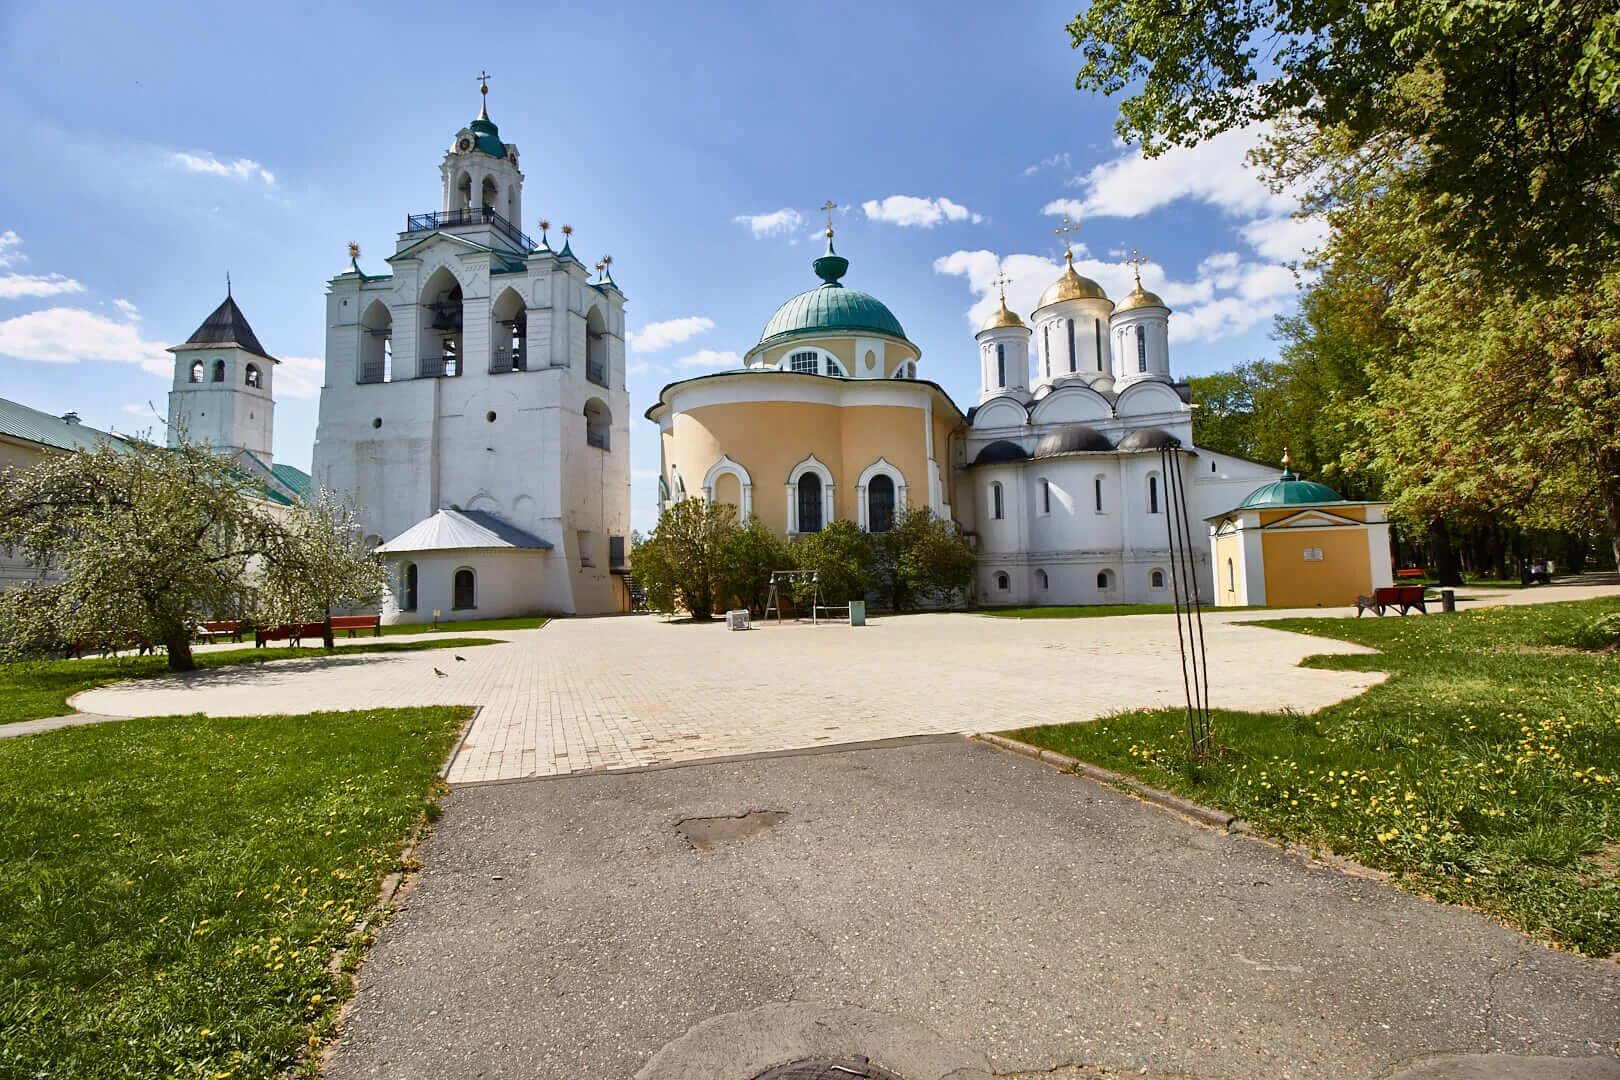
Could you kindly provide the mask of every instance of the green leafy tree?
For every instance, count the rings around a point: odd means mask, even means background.
[[[853,599],[862,601],[874,586],[874,548],[871,536],[849,521],[835,519],[818,532],[801,535],[793,544],[794,559],[800,569],[817,571],[822,598],[826,604],[841,605]],[[806,583],[800,586],[798,598],[800,603],[809,603],[811,586]]]
[[[199,444],[166,449],[138,438],[79,452],[53,455],[32,466],[0,472],[0,545],[14,548],[41,567],[41,579],[0,596],[0,643],[12,656],[44,643],[122,645],[129,636],[165,646],[171,671],[193,669],[190,642],[197,620],[239,616],[253,606],[252,562],[279,546],[280,527],[230,463]]]
[[[768,601],[771,571],[795,569],[794,552],[788,544],[760,522],[757,517],[751,516],[747,522],[726,537],[722,544],[720,579],[722,592],[727,599],[747,608],[761,616]]]
[[[365,546],[358,516],[352,504],[333,491],[321,489],[312,500],[298,503],[278,516],[281,527],[273,536],[273,543],[257,564],[255,578],[256,616],[267,624],[321,621],[325,648],[333,648],[332,612],[377,605],[386,582],[381,559]]]
[[[947,602],[971,587],[976,558],[953,524],[938,517],[927,506],[910,506],[899,512],[892,528],[874,538],[875,559],[874,570],[875,585],[897,612],[915,606],[920,602]]]
[[[726,577],[725,554],[739,530],[735,507],[726,503],[713,503],[697,498],[686,498],[666,506],[654,530],[635,549],[635,571],[646,592],[648,607],[665,615],[685,610],[694,621],[711,621]]]

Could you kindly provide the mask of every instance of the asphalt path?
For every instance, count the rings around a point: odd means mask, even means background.
[[[907,1080],[1122,1072],[1163,1077],[1511,1077],[1517,1080],[1595,1080],[1620,1076],[1620,965],[1550,950],[1467,910],[1442,906],[1249,839],[1201,827],[1094,783],[956,736],[659,769],[456,787],[422,852],[422,876],[376,944],[325,1074],[330,1080],[492,1078],[747,1080],[791,1060],[863,1055]],[[695,821],[776,810],[731,824]]]

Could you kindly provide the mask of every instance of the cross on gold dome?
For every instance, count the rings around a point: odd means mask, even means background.
[[[829,240],[834,236],[833,219],[832,215],[834,210],[838,208],[839,205],[829,199],[821,208],[827,215],[827,224],[826,235]]]
[[[992,280],[991,284],[998,287],[1003,305],[1005,304],[1005,287],[1012,283],[1012,279],[1008,278],[1003,271],[996,278]]]
[[[1139,289],[1141,284],[1140,271],[1141,266],[1151,261],[1137,249],[1133,248],[1130,256],[1124,260],[1125,263],[1132,266],[1135,275],[1136,283]]]
[[[1054,230],[1054,234],[1061,237],[1065,245],[1066,258],[1072,258],[1072,244],[1069,235],[1079,231],[1078,222],[1073,222],[1066,212],[1062,218],[1062,224]]]

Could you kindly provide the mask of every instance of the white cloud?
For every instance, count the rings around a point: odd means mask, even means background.
[[[627,343],[631,349],[643,352],[652,352],[686,341],[700,333],[713,329],[715,324],[710,318],[698,316],[688,316],[649,324],[638,330],[630,331],[627,336]]]
[[[1081,208],[1084,215],[1135,218],[1184,198],[1205,202],[1232,216],[1274,216],[1290,212],[1298,205],[1295,196],[1273,192],[1247,164],[1246,155],[1262,135],[1256,128],[1230,130],[1191,147],[1172,147],[1157,158],[1147,159],[1134,149],[1112,160],[1096,166],[1077,180],[1085,195]]]
[[[906,227],[932,228],[944,222],[969,221],[976,224],[983,221],[983,216],[945,197],[929,198],[904,195],[892,195],[880,200],[868,200],[861,205],[868,220]]]
[[[58,307],[31,312],[0,322],[0,355],[37,362],[67,364],[89,361],[104,361],[137,364],[149,372],[165,376],[171,374],[173,361],[162,344],[145,340],[135,325],[81,309]]]
[[[756,239],[796,232],[803,224],[804,218],[798,211],[791,208],[784,208],[771,212],[754,215],[741,215],[734,218],[734,222],[747,225]]]
[[[137,321],[140,317],[139,310],[133,302],[123,298],[117,298],[112,301],[115,307],[131,321]]]
[[[317,397],[324,380],[324,362],[320,357],[282,356],[274,374],[274,391],[278,397],[306,399]]]
[[[1071,157],[1069,153],[1065,152],[1043,158],[1039,163],[1026,167],[1023,171],[1023,176],[1032,176],[1047,168],[1061,167],[1066,170],[1072,168]]]
[[[1281,262],[1297,260],[1304,253],[1318,250],[1326,241],[1330,231],[1326,221],[1319,216],[1289,216],[1257,218],[1239,229],[1243,237],[1261,256]]]
[[[229,162],[221,161],[211,153],[205,151],[197,153],[179,152],[171,154],[170,161],[188,172],[246,180],[259,180],[268,186],[274,186],[276,182],[274,174],[252,159],[243,157]]]
[[[742,367],[742,357],[734,351],[721,351],[706,349],[676,360],[676,364],[680,367],[726,369]]]
[[[1069,198],[1060,198],[1048,202],[1042,209],[1042,215],[1056,216],[1067,215],[1071,218],[1079,220],[1086,211],[1085,205],[1081,200]]]
[[[79,282],[60,274],[32,275],[11,273],[0,275],[0,299],[42,298],[84,292],[84,286]]]
[[[0,273],[0,300],[43,298],[83,292],[85,288],[80,282],[59,273],[40,274]],[[8,268],[29,260],[21,250],[22,240],[14,230],[6,229],[0,236],[0,268]]]

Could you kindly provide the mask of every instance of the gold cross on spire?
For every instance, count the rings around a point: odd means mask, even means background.
[[[1005,306],[1005,289],[1007,285],[1012,283],[1012,279],[1008,278],[1003,271],[990,283],[999,289],[1001,301]]]
[[[1141,284],[1140,271],[1141,266],[1151,261],[1137,249],[1133,247],[1130,257],[1124,260],[1127,265],[1131,265],[1134,271],[1136,283],[1139,289]]]
[[[1072,258],[1072,244],[1069,235],[1079,231],[1079,223],[1071,221],[1069,214],[1064,213],[1061,226],[1054,229],[1054,234],[1061,237],[1065,245],[1066,257]]]
[[[829,199],[821,208],[827,215],[827,224],[826,235],[829,240],[833,237],[834,233],[833,222],[833,212],[839,205]]]
[[[477,78],[481,85],[481,89],[482,101],[480,119],[488,119],[487,110],[487,106],[488,82],[490,77],[486,70],[481,70],[480,74]]]

